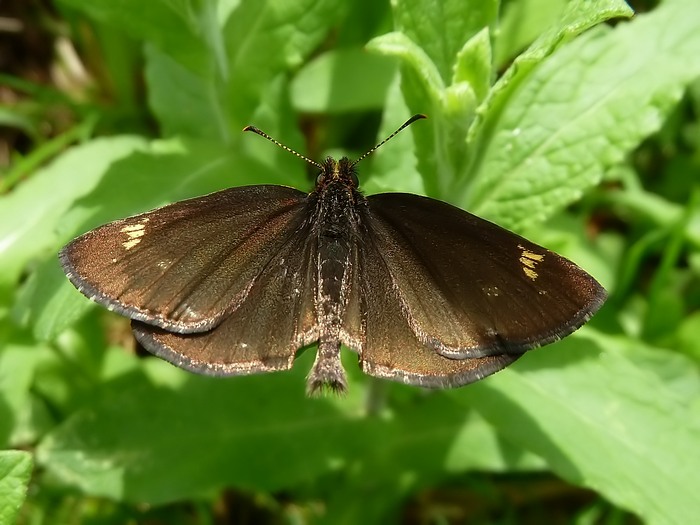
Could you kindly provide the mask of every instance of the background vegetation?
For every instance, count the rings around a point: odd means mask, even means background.
[[[695,0],[664,0],[659,6],[636,3],[636,17],[622,0],[393,0],[297,0],[7,0],[2,3],[0,177],[0,449],[0,523],[44,524],[383,523],[618,523],[690,524],[700,517],[700,311],[700,83],[700,11]],[[396,384],[374,384],[359,373],[349,352],[350,394],[345,398],[305,399],[304,382],[313,352],[303,353],[290,373],[223,380],[194,376],[136,351],[126,322],[87,301],[67,282],[55,254],[72,237],[106,221],[232,185],[278,182],[309,190],[314,178],[300,160],[240,130],[250,122],[314,159],[329,153],[357,156],[417,111],[430,115],[360,165],[364,191],[403,190],[445,199],[515,230],[577,261],[609,288],[611,298],[591,324],[560,343],[532,352],[508,369],[478,384],[451,391],[426,392]]]

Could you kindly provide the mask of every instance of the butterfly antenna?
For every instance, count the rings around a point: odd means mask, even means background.
[[[281,143],[266,133],[259,129],[251,125],[249,125],[242,129],[244,132],[247,131],[253,132],[265,138],[285,150],[313,165],[319,168],[319,169],[323,169],[323,165],[301,154],[287,146]]]
[[[427,116],[423,114],[416,114],[409,119],[403,124],[399,128],[378,144],[362,155],[351,164],[354,166],[362,160],[371,154],[384,144],[395,136],[405,128],[413,123],[418,120],[427,118]]]

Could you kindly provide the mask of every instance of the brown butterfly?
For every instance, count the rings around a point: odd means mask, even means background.
[[[297,154],[320,169],[314,190],[308,194],[289,187],[266,185],[236,187],[177,203],[101,226],[75,239],[60,251],[60,260],[69,279],[84,295],[131,319],[134,335],[147,350],[175,365],[202,374],[225,376],[290,369],[299,348],[318,342],[317,356],[306,385],[311,394],[326,386],[335,391],[346,390],[346,377],[340,361],[341,343],[358,353],[362,370],[370,375],[427,387],[456,387],[475,381],[510,365],[528,350],[558,340],[582,326],[603,304],[607,293],[596,280],[572,262],[501,227],[438,200],[410,194],[386,193],[366,197],[359,191],[355,165],[405,127],[424,116],[417,114],[381,143],[354,162],[345,158],[318,163]],[[245,128],[280,144],[256,128]]]

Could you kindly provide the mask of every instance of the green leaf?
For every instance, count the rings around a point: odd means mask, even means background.
[[[292,103],[296,110],[304,112],[323,112],[334,113],[375,109],[383,108],[389,86],[397,72],[397,65],[393,60],[368,53],[360,49],[351,48],[330,51],[319,56],[301,69],[290,86],[291,90]]]
[[[275,490],[311,481],[321,474],[337,467],[338,461],[351,456],[357,444],[346,437],[357,432],[358,421],[334,402],[305,400],[302,370],[298,363],[293,372],[256,377],[217,379],[192,375],[150,358],[149,363],[157,374],[151,379],[138,370],[124,374],[104,384],[101,394],[43,441],[37,451],[40,463],[64,483],[81,488],[83,492],[129,501],[160,503],[193,496],[228,486],[251,487],[261,490]],[[163,381],[170,374],[171,380]]]
[[[226,143],[239,140],[238,131],[247,124],[268,84],[283,70],[300,66],[303,60],[320,42],[343,11],[338,0],[305,0],[292,3],[282,0],[273,0],[218,3],[213,1],[193,2],[153,0],[144,4],[136,0],[123,0],[116,2],[109,0],[63,0],[66,4],[83,11],[101,22],[117,27],[147,44],[147,61],[146,76],[149,86],[149,101],[166,135],[185,134],[195,137],[219,140]]]
[[[480,417],[440,394],[425,398],[412,396],[409,401],[384,410],[381,417],[366,417],[361,406],[361,384],[351,385],[351,399],[308,399],[304,397],[303,376],[311,365],[311,353],[302,355],[292,371],[262,376],[221,379],[191,375],[154,359],[146,359],[147,367],[137,366],[105,383],[98,394],[42,441],[37,450],[38,461],[55,478],[86,493],[128,501],[163,503],[233,486],[268,491],[291,489],[329,475],[340,477],[335,484],[356,484],[355,473],[360,473],[375,486],[393,487],[401,495],[444,477],[446,473],[475,469],[498,471],[541,469],[541,460],[517,447],[505,444]],[[379,502],[387,496],[382,492],[370,496]]]
[[[0,447],[25,445],[37,437],[32,435],[31,422],[32,403],[31,391],[37,368],[51,359],[51,352],[45,347],[34,345],[14,332],[8,331],[5,326],[0,325],[3,330],[0,351]]]
[[[165,136],[181,135],[206,139],[214,139],[221,142],[228,143],[239,136],[233,132],[234,125],[231,121],[231,116],[221,84],[214,75],[204,75],[187,68],[172,57],[154,46],[148,44],[145,49],[146,61],[145,75],[149,86],[149,105],[161,124]],[[174,84],[179,89],[171,89]]]
[[[325,522],[336,524],[387,523],[390,516],[396,515],[406,498],[426,487],[434,486],[449,478],[470,471],[493,472],[520,472],[541,470],[544,464],[540,458],[502,440],[492,427],[474,411],[465,411],[462,404],[453,400],[445,393],[435,392],[425,396],[412,396],[410,403],[395,405],[395,411],[387,412],[379,441],[373,442],[374,434],[359,433],[357,438],[362,445],[362,453],[355,456],[341,487],[329,492]]]
[[[150,103],[168,135],[183,133],[202,138],[217,138],[226,143],[234,143],[241,140],[239,130],[247,125],[273,79],[282,72],[300,66],[306,56],[318,45],[342,12],[338,0],[307,0],[291,3],[285,0],[241,1],[229,15],[225,24],[205,12],[198,18],[203,21],[198,34],[209,41],[209,54],[193,54],[189,61],[196,60],[200,63],[196,69],[191,67],[168,49],[160,47],[148,51],[147,75]],[[173,90],[172,85],[183,86],[182,90]]]
[[[678,348],[687,355],[692,357],[696,362],[700,362],[700,342],[696,334],[700,333],[700,312],[695,312],[686,316],[686,317],[678,328],[677,333]]]
[[[449,166],[450,162],[446,159],[452,155],[454,142],[446,137],[460,137],[460,134],[450,134],[451,129],[447,120],[443,115],[446,111],[445,106],[455,106],[455,100],[447,95],[447,89],[436,66],[425,51],[403,33],[393,32],[374,39],[366,46],[369,50],[400,58],[404,64],[402,76],[402,90],[405,96],[408,91],[425,102],[419,107],[410,103],[410,97],[405,97],[409,107],[415,113],[427,113],[431,120],[430,124],[421,122],[411,128],[416,138],[415,142],[417,157],[419,161],[419,170],[423,175],[426,193],[433,196],[441,194],[442,184],[452,176],[452,170],[444,171],[434,166]],[[475,101],[475,96],[468,87],[463,98]],[[461,88],[467,83],[461,83]]]
[[[477,91],[483,96],[485,79],[479,79],[478,85],[472,86],[467,80],[462,61],[477,63],[483,68],[486,60],[483,36],[475,36],[496,21],[498,2],[477,0],[437,2],[433,0],[404,0],[393,4],[395,24],[401,31],[374,38],[367,47],[381,53],[399,57],[402,61],[402,90],[411,113],[427,113],[432,122],[414,127],[418,167],[423,176],[426,193],[431,196],[444,197],[450,193],[449,186],[461,169],[464,155],[464,138],[477,103]],[[468,45],[473,36],[477,38]]]
[[[9,525],[15,523],[21,507],[25,499],[32,470],[33,463],[32,456],[29,452],[13,450],[0,451],[0,523]]]
[[[513,63],[493,87],[491,105],[498,104],[500,97],[508,98],[509,90],[529,75],[530,71],[562,45],[587,30],[601,23],[614,18],[630,18],[634,13],[627,3],[623,0],[572,0],[567,5],[560,18],[543,31],[539,36],[524,52],[517,56]]]
[[[557,22],[561,17],[568,3],[568,0],[520,0],[516,2],[504,2],[494,45],[495,65],[499,67],[505,65]]]
[[[700,436],[700,404],[696,403],[699,382],[697,370],[688,363],[673,368],[674,374],[686,375],[685,385],[694,384],[690,392],[679,383],[670,388],[659,371],[659,364],[669,359],[678,360],[683,358],[659,349],[644,349],[638,342],[605,336],[583,329],[587,337],[571,337],[547,349],[530,353],[515,366],[498,374],[490,381],[478,383],[453,395],[491,422],[507,440],[541,456],[557,474],[575,484],[592,488],[614,503],[637,513],[649,524],[692,523],[700,513],[700,503],[696,490],[700,485],[700,460],[696,452]]]
[[[453,76],[455,58],[468,40],[487,27],[496,23],[499,1],[492,0],[397,0],[393,5],[395,24],[399,30],[424,51],[436,68],[443,82],[447,85]]]
[[[61,4],[77,9],[107,25],[117,28],[135,38],[152,44],[172,56],[187,68],[202,73],[215,66],[212,62],[202,62],[200,58],[209,56],[206,43],[201,34],[207,28],[192,7],[192,3],[169,0],[152,0],[145,2],[134,0],[60,0]],[[201,2],[205,6],[211,2]]]
[[[445,88],[445,83],[441,77],[437,68],[430,58],[428,54],[407,36],[403,33],[399,32],[391,32],[376,38],[369,42],[367,46],[368,50],[375,51],[387,55],[399,57],[416,71],[425,91],[430,94],[430,99],[439,100],[442,96],[442,92]]]
[[[481,102],[486,96],[491,85],[492,61],[490,35],[487,27],[466,42],[457,55],[456,60],[452,85],[466,82],[474,93],[475,101]],[[472,100],[468,100],[467,108],[473,112]],[[467,119],[472,115],[466,115]]]
[[[456,14],[441,5],[436,7],[426,0],[397,3],[395,10],[397,25],[407,24],[406,34],[392,33],[373,40],[368,47],[382,53],[398,56],[404,64],[402,89],[411,111],[428,113],[432,124],[415,129],[417,155],[428,195],[463,205],[467,200],[459,197],[465,192],[465,184],[491,137],[486,134],[497,119],[507,98],[516,85],[563,41],[608,18],[632,14],[630,8],[621,0],[573,1],[561,21],[520,56],[494,87],[479,111],[485,117],[477,119],[477,100],[483,99],[489,80],[467,72],[471,68],[484,74],[490,70],[490,46],[483,27],[494,21],[491,4],[474,6],[475,15]],[[476,129],[482,132],[468,150],[463,146],[469,132],[473,138]],[[464,26],[460,32],[452,30],[458,21]],[[447,63],[452,74],[446,74]]]
[[[651,133],[659,129],[663,118],[679,99],[685,86],[700,74],[700,62],[695,59],[700,52],[700,20],[688,16],[682,2],[666,4],[649,14],[638,16],[633,22],[618,24],[613,30],[600,28],[579,38],[562,48],[529,74],[496,92],[487,111],[486,126],[481,127],[480,136],[470,142],[470,149],[478,148],[469,177],[473,180],[467,193],[458,203],[507,227],[519,228],[543,220],[581,196],[582,192],[600,180],[604,170],[622,161],[627,153]],[[497,107],[507,92],[508,103],[501,112]],[[670,35],[666,27],[675,27]]]

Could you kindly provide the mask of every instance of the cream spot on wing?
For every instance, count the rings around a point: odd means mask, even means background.
[[[149,218],[142,218],[140,222],[124,226],[120,231],[126,234],[127,238],[121,245],[128,251],[141,242],[141,237],[145,236],[145,228]]]
[[[500,294],[500,289],[496,286],[491,285],[483,288],[483,289],[487,296],[492,297],[498,297]]]
[[[122,245],[126,250],[130,250],[131,249],[139,243],[140,243],[140,239],[136,238],[137,239],[132,239],[128,241],[123,242]]]
[[[523,270],[527,277],[534,281],[538,276],[538,274],[533,270],[529,268],[525,267],[524,266]]]
[[[522,252],[519,260],[522,265],[523,271],[527,277],[534,281],[538,278],[538,274],[536,271],[536,266],[545,258],[544,254],[538,254],[527,249],[520,245],[517,246]]]

